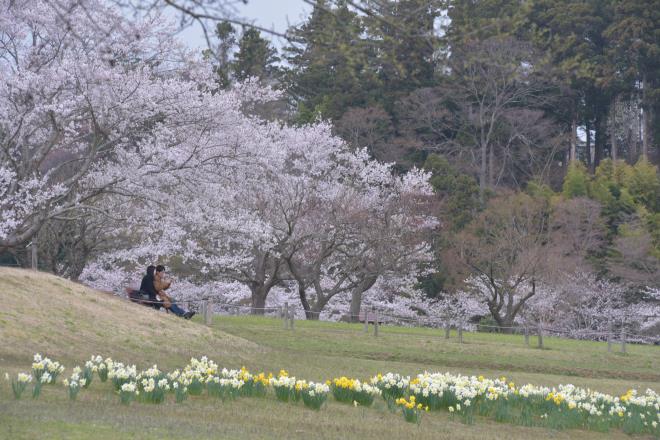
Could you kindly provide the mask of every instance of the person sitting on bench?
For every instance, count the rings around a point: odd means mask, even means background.
[[[147,268],[145,276],[142,279],[139,291],[142,295],[148,295],[148,300],[141,302],[152,307],[158,310],[163,305],[163,301],[159,300],[157,297],[157,292],[154,285],[155,278],[155,274],[156,266],[150,265]]]
[[[186,319],[189,319],[196,313],[191,311],[187,312],[173,302],[171,298],[165,292],[171,285],[171,280],[166,277],[165,268],[162,264],[155,267],[155,274],[153,284],[154,289],[161,300],[163,307],[171,311],[175,314]]]

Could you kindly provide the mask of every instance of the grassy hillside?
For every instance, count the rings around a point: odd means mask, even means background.
[[[244,365],[253,371],[277,371],[283,367],[296,376],[317,381],[343,375],[363,378],[389,370],[411,375],[424,370],[446,371],[507,377],[517,383],[553,384],[570,383],[619,394],[631,387],[660,389],[660,347],[628,346],[628,354],[607,353],[605,344],[546,338],[546,350],[525,347],[522,337],[487,334],[465,334],[465,344],[445,340],[439,330],[383,327],[379,338],[364,334],[361,325],[296,321],[295,331],[283,330],[280,320],[252,317],[216,317],[211,327],[154,311],[55,277],[26,271],[0,268],[0,363],[0,373],[29,369],[33,352],[40,352],[64,363],[70,369],[97,353],[146,368],[154,363],[165,369],[183,366],[191,356],[208,355],[222,366],[237,367]],[[270,397],[263,399],[240,399],[222,404],[203,395],[177,405],[171,399],[162,405],[134,404],[125,408],[109,390],[109,385],[95,381],[88,390],[82,390],[76,402],[69,402],[61,385],[47,387],[39,400],[14,400],[6,383],[0,383],[0,438],[180,438],[343,438],[380,439],[397,437],[471,439],[494,438],[518,439],[539,438],[629,438],[620,432],[606,434],[578,431],[556,431],[499,424],[480,418],[471,427],[452,420],[446,412],[429,413],[418,428],[391,414],[382,403],[370,409],[357,409],[331,401],[318,414],[299,405],[283,404]]]
[[[0,268],[0,330],[3,342],[0,346],[0,366],[23,366],[31,362],[32,354],[39,352],[68,363],[86,359],[94,352],[140,364],[156,363],[169,367],[185,363],[192,354],[204,352],[221,360],[238,359],[243,362],[249,362],[262,351],[257,345],[239,337],[232,336],[196,323],[183,320],[175,316],[134,304],[110,294],[98,292],[75,283],[46,274],[16,269]]]

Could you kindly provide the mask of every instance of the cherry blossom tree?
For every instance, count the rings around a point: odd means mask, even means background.
[[[434,213],[436,207],[428,183],[428,175],[414,169],[400,178],[392,178],[392,182],[383,186],[389,190],[380,193],[372,207],[369,215],[362,217],[358,235],[364,255],[356,273],[359,281],[351,290],[351,303],[350,314],[353,319],[359,316],[362,297],[372,285],[383,279],[387,279],[392,286],[403,286],[417,284],[417,278],[427,273],[430,269],[430,264],[433,258],[430,244],[431,240],[430,235],[439,228],[439,223]]]
[[[264,308],[267,295],[284,277],[284,256],[297,249],[300,236],[297,226],[300,219],[315,205],[324,202],[319,196],[334,177],[333,172],[340,172],[341,166],[334,157],[339,151],[340,141],[330,135],[328,126],[322,125],[298,128],[263,123],[252,130],[250,142],[257,146],[250,161],[219,173],[211,170],[187,176],[182,190],[178,188],[176,199],[163,216],[168,234],[174,229],[184,231],[183,240],[172,241],[172,235],[163,235],[163,240],[168,241],[186,258],[199,264],[201,270],[210,278],[225,278],[243,283],[251,289],[253,309],[257,312]],[[199,185],[204,185],[205,191],[198,192]]]
[[[544,246],[547,241],[547,206],[543,200],[521,193],[514,196],[504,196],[492,199],[485,210],[453,241],[457,256],[469,269],[471,274],[468,278],[468,285],[480,298],[488,308],[494,320],[503,328],[511,329],[517,316],[528,301],[536,295],[537,282],[543,273]]]
[[[50,2],[44,1],[4,1],[0,1],[0,74],[4,80],[0,86],[0,249],[27,243],[48,220],[74,218],[89,210],[106,211],[94,201],[101,195],[109,193],[137,202],[144,194],[144,183],[154,175],[203,166],[218,166],[234,155],[234,139],[224,131],[229,126],[240,133],[243,118],[236,95],[213,94],[210,69],[199,62],[171,37],[172,29],[160,15],[145,14],[138,20],[130,20],[104,3],[95,0]]]
[[[617,337],[622,328],[629,332],[642,332],[639,336],[643,339],[652,335],[660,320],[660,303],[657,289],[649,288],[639,289],[634,286],[596,277],[594,273],[582,270],[571,272],[564,272],[561,278],[540,279],[536,288],[536,294],[526,302],[523,309],[516,319],[516,325],[534,325],[541,324],[549,333],[558,335],[602,340],[606,338],[609,332],[616,332]]]
[[[360,312],[361,296],[377,282],[379,278],[391,273],[405,277],[412,273],[421,273],[424,264],[432,260],[427,235],[438,223],[427,209],[431,194],[427,174],[414,170],[402,177],[395,176],[389,167],[369,160],[364,156],[362,160],[360,177],[351,179],[343,179],[334,199],[318,205],[319,210],[299,225],[305,231],[305,242],[301,243],[300,250],[286,257],[287,267],[297,284],[300,299],[308,319],[317,319],[322,310],[334,296],[351,293],[351,318],[356,319]],[[363,178],[366,169],[368,179]]]

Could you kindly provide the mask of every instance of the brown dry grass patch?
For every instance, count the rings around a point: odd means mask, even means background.
[[[5,364],[25,365],[36,351],[61,360],[75,360],[79,362],[94,353],[147,364],[165,360],[169,364],[179,365],[191,356],[206,354],[234,362],[248,361],[262,349],[254,343],[203,325],[132,303],[125,299],[47,274],[12,268],[0,268],[0,331],[2,342],[0,346],[0,361]]]

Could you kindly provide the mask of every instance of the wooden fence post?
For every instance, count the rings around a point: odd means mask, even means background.
[[[458,339],[459,343],[463,344],[463,321],[461,320],[458,325]]]
[[[295,312],[293,308],[290,311],[289,323],[291,331],[292,330],[294,330],[294,328]]]
[[[538,334],[538,348],[542,349],[544,348],[543,343],[543,331],[541,323],[539,323],[537,328]]]
[[[607,346],[607,351],[610,352],[612,351],[612,328],[612,324],[610,320],[608,323]]]
[[[210,300],[205,300],[204,305],[204,321],[206,325],[211,325],[212,321],[212,312],[211,305],[209,301]]]
[[[529,339],[529,331],[527,325],[525,325],[524,328],[524,338],[525,344],[528,348],[530,346]]]
[[[377,337],[378,337],[379,329],[379,322],[378,313],[374,306],[372,308],[374,315],[374,336]]]
[[[621,353],[626,353],[626,337],[625,326],[622,326],[621,333]]]
[[[283,327],[284,329],[288,329],[289,310],[288,303],[289,302],[285,302],[283,314]]]
[[[449,320],[450,319],[447,319],[445,325],[445,339],[449,339],[450,338],[451,324]]]
[[[368,334],[369,331],[369,327],[368,310],[365,310],[363,311],[364,315],[364,333],[367,334]],[[359,319],[359,314],[358,317]]]

